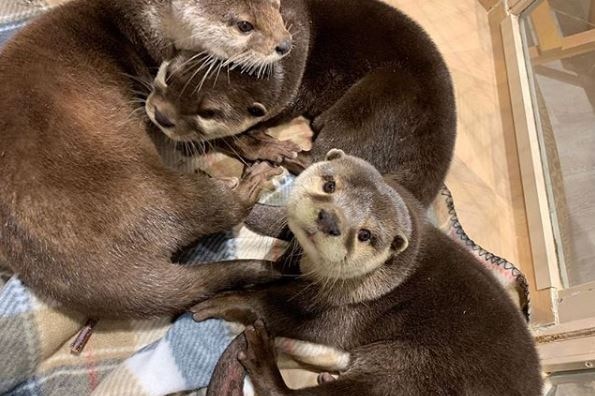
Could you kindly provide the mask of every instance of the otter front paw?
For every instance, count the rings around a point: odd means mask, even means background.
[[[257,394],[280,395],[286,394],[289,390],[286,385],[277,366],[274,345],[274,341],[269,335],[262,320],[257,320],[253,326],[248,326],[244,332],[247,345],[245,351],[238,354],[238,359],[246,370],[255,388]]]
[[[247,296],[232,292],[219,295],[195,305],[189,310],[193,315],[193,319],[198,322],[210,319],[222,319],[231,322],[238,322],[247,325],[253,323],[259,318],[254,307],[249,304]]]
[[[307,152],[300,152],[296,158],[292,159],[284,159],[281,165],[287,169],[291,173],[295,175],[299,175],[308,167],[313,163],[311,153]]]
[[[244,174],[237,187],[234,191],[238,194],[240,199],[246,206],[251,208],[253,206],[257,203],[261,193],[267,189],[271,189],[273,185],[271,180],[276,176],[280,176],[284,171],[278,167],[273,167],[264,161],[260,163],[256,163],[245,170]]]
[[[254,161],[258,160],[269,161],[277,164],[282,162],[286,159],[295,159],[302,150],[300,146],[289,140],[280,140],[267,134],[265,130],[259,130],[244,134],[235,139],[233,144],[240,155],[247,160]]]

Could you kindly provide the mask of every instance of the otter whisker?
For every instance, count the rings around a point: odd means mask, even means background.
[[[227,140],[228,139],[221,139],[236,156],[239,161],[242,162],[245,167],[249,167],[249,165],[240,155]]]
[[[183,94],[189,85],[194,79],[198,74],[199,72],[207,67],[211,66],[215,58],[211,55],[207,55],[205,60],[196,69],[192,75],[187,81],[180,93],[179,98]],[[203,78],[203,82],[206,77],[206,74]],[[195,93],[196,91],[197,90],[193,91]],[[208,76],[208,72],[207,70],[207,74]]]
[[[289,298],[288,301],[292,301],[294,300],[301,295],[302,295],[313,286],[319,286],[319,282],[313,281],[309,281],[306,286]]]
[[[206,58],[208,60],[203,61],[200,66],[196,68],[196,69],[190,78],[189,78],[180,92],[177,99],[181,98],[181,97],[188,87],[191,82],[193,81],[196,76],[204,67],[206,62],[207,62],[211,55],[207,55]]]
[[[203,57],[209,54],[205,51],[203,51],[196,54],[189,58],[180,65],[179,70],[183,70],[186,66],[192,62],[196,61],[199,57]]]
[[[198,86],[197,86],[193,92],[194,93],[200,92],[204,83],[208,78],[215,65],[217,64],[217,60],[213,58],[212,58],[208,69],[201,80]]]
[[[216,86],[220,73],[223,67],[223,63],[219,62],[219,68],[218,66],[214,81],[213,86],[214,87]]]

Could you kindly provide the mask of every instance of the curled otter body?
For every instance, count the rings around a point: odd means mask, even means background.
[[[244,90],[251,87],[255,93],[254,101],[273,101],[277,104],[269,109],[267,115],[254,129],[263,129],[281,124],[301,115],[310,119],[315,135],[311,156],[314,161],[323,159],[329,149],[336,147],[368,160],[384,174],[390,174],[413,194],[426,207],[432,202],[441,187],[452,157],[456,132],[456,113],[452,82],[447,68],[437,48],[420,26],[399,11],[376,0],[282,0],[281,12],[286,23],[292,27],[294,47],[291,53],[277,64],[278,69],[267,78],[244,79],[239,87],[236,83],[232,88]],[[201,86],[200,93],[203,97],[216,96],[223,86],[206,83]],[[245,109],[231,98],[225,106],[235,109],[234,116],[242,116]],[[263,96],[256,96],[268,85],[273,86],[283,84],[283,91],[278,95],[274,89]],[[234,127],[234,122],[231,118],[227,124],[229,134],[240,134],[243,130]],[[191,86],[197,86],[199,82],[191,82]],[[231,73],[241,73],[237,68]]]
[[[300,263],[303,278],[276,285],[223,294],[192,308],[197,320],[216,317],[251,325],[256,319],[262,319],[271,336],[295,339],[331,346],[349,354],[336,369],[340,378],[311,388],[290,391],[285,385],[276,366],[273,347],[262,324],[246,329],[245,336],[248,344],[240,357],[258,394],[291,395],[419,395],[438,394],[461,395],[541,395],[541,381],[538,357],[531,337],[522,316],[499,284],[467,251],[427,222],[421,204],[400,185],[385,179],[372,167],[363,161],[334,151],[327,161],[313,165],[298,178],[289,206],[289,224],[305,254]],[[227,356],[229,363],[236,361],[234,356]]]
[[[228,229],[241,221],[252,205],[263,182],[275,172],[266,167],[253,168],[234,191],[220,181],[201,176],[179,175],[165,168],[147,133],[148,121],[142,116],[142,107],[136,102],[137,78],[152,75],[152,67],[159,64],[165,55],[166,37],[152,26],[162,10],[170,10],[169,3],[139,0],[73,1],[56,9],[33,22],[4,46],[0,60],[0,236],[0,262],[12,270],[36,292],[52,297],[67,306],[93,317],[147,316],[178,313],[198,300],[222,288],[273,276],[268,265],[256,261],[235,265],[215,263],[197,267],[174,265],[170,259],[173,252],[204,235]]]

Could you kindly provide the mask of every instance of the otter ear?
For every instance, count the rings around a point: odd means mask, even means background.
[[[399,232],[394,238],[392,243],[391,244],[391,248],[393,251],[395,255],[397,255],[401,253],[407,249],[409,245],[409,242],[407,237],[401,232]]]
[[[265,106],[261,103],[257,102],[255,102],[248,108],[248,112],[254,117],[258,118],[263,117],[267,114],[267,110]]]
[[[327,153],[326,157],[326,161],[331,161],[341,159],[345,157],[345,152],[339,149],[332,149]]]

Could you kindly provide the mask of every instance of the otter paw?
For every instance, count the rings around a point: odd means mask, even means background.
[[[253,165],[247,168],[236,190],[239,195],[241,200],[251,207],[256,204],[262,191],[273,187],[272,180],[273,178],[282,174],[283,170],[278,167],[273,167],[264,161]]]
[[[287,169],[291,173],[295,175],[299,175],[300,174],[313,163],[310,153],[301,152],[295,159],[284,159],[281,165]]]
[[[325,372],[324,373],[320,373],[317,378],[317,382],[320,386],[321,385],[325,383],[328,383],[336,381],[336,379],[332,374]]]
[[[200,322],[209,319],[222,319],[231,322],[238,322],[246,325],[254,322],[257,318],[256,313],[243,297],[235,294],[223,294],[197,304],[189,309],[195,321]]]
[[[255,151],[255,155],[257,159],[270,161],[277,164],[281,163],[285,160],[293,160],[297,158],[299,153],[302,151],[301,147],[295,143],[289,140],[279,140],[264,133],[262,133],[263,137],[258,139],[259,145]]]
[[[259,130],[241,136],[234,144],[239,153],[245,158],[252,161],[261,160],[276,163],[280,163],[285,159],[295,159],[302,150],[300,146],[289,140],[280,140],[267,134],[265,130]]]
[[[257,394],[268,394],[263,390],[268,390],[275,389],[282,390],[287,388],[277,366],[274,345],[274,341],[269,335],[262,320],[258,320],[252,326],[248,326],[244,332],[246,343],[246,349],[238,354],[238,359],[246,370],[257,391]]]
[[[240,179],[236,177],[218,177],[217,180],[221,181],[224,185],[228,187],[229,189],[234,190],[239,187],[240,181]]]

